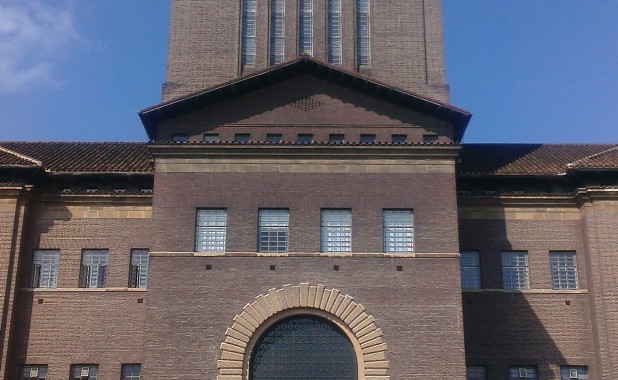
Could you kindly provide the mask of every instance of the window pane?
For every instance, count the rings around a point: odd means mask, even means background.
[[[80,287],[89,288],[101,288],[105,286],[107,262],[108,258],[108,250],[83,250],[82,255],[82,260],[80,278]]]
[[[214,143],[219,142],[219,135],[217,134],[204,134],[203,137],[203,141],[205,142]]]
[[[258,252],[287,252],[288,248],[289,220],[289,214],[288,210],[280,209],[263,209],[259,211],[259,225],[258,248]]]
[[[130,270],[129,287],[134,288],[147,288],[148,261],[148,250],[137,249],[133,249],[131,252],[131,261]]]
[[[333,209],[329,210],[321,210],[321,252],[351,252],[351,210],[347,209]]]
[[[197,211],[196,242],[196,252],[225,252],[226,242],[227,210],[223,209],[205,209]]]
[[[344,135],[342,134],[330,134],[329,137],[329,142],[334,143],[340,143],[344,142]]]
[[[481,289],[480,266],[479,252],[462,252],[460,258],[460,263],[461,281],[462,289]]]
[[[282,134],[267,134],[266,139],[267,142],[277,143],[282,142]]]
[[[504,289],[529,289],[529,281],[528,258],[527,252],[522,251],[518,252],[502,252],[503,285]]]
[[[236,134],[235,135],[235,142],[249,142],[250,140],[250,134],[242,133],[238,133]]]
[[[299,0],[299,55],[306,54],[313,55],[313,0]]]
[[[328,52],[328,62],[334,64],[342,65],[342,41],[341,18],[341,0],[328,0]]]
[[[37,250],[34,252],[33,265],[33,269],[32,286],[35,288],[57,288],[57,277],[59,262],[59,250]]]
[[[538,379],[537,375],[537,371],[535,367],[511,367],[510,370],[510,380],[527,379]]]
[[[392,143],[405,143],[407,140],[407,135],[403,134],[393,134],[391,138],[392,138]]]
[[[384,252],[390,253],[395,252],[414,252],[413,235],[413,215],[412,210],[383,210],[383,216]]]
[[[574,252],[550,252],[550,257],[552,276],[552,281],[553,289],[578,289],[578,284],[576,262],[576,256]]]
[[[141,365],[139,364],[123,364],[122,367],[122,375],[121,379],[124,380],[140,380],[141,369]]]
[[[374,134],[361,134],[360,138],[360,142],[363,143],[371,143],[375,142],[376,135]]]
[[[468,366],[466,369],[466,380],[487,380],[487,372],[485,367],[481,366]]]
[[[588,368],[584,366],[561,366],[561,380],[575,380],[573,379],[582,380],[588,380]]]
[[[308,143],[313,141],[313,134],[298,134],[297,138],[297,142],[302,143]]]

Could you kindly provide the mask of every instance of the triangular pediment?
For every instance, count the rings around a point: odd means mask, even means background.
[[[142,110],[140,116],[151,139],[156,140],[162,129],[180,125],[221,126],[356,126],[369,125],[378,126],[433,125],[437,128],[450,128],[454,139],[459,141],[471,116],[467,111],[346,71],[341,68],[306,57],[293,60],[212,88]]]

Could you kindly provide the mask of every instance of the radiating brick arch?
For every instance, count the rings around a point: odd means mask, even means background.
[[[245,305],[241,313],[235,316],[232,324],[226,331],[224,341],[220,344],[221,355],[218,364],[218,380],[246,380],[248,360],[253,345],[266,328],[290,315],[297,314],[311,314],[326,317],[338,324],[350,339],[357,352],[359,368],[358,380],[389,380],[387,373],[389,365],[386,355],[387,347],[382,338],[382,332],[375,324],[374,318],[367,313],[362,305],[356,302],[350,295],[342,294],[336,289],[327,289],[323,284],[311,285],[306,282],[295,286],[287,284],[280,289],[272,289],[265,295],[259,294],[252,303]]]

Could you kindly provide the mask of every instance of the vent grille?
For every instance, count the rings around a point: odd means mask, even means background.
[[[305,112],[320,108],[324,108],[324,104],[322,101],[315,99],[311,97],[306,97],[290,103],[288,105],[298,109]]]

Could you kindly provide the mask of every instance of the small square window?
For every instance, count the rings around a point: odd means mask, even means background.
[[[302,143],[309,143],[313,141],[313,134],[298,134],[297,137],[297,142]]]
[[[130,259],[129,288],[147,288],[148,263],[148,257],[149,251],[146,249],[132,249],[130,255]]]
[[[334,143],[340,143],[344,142],[344,135],[342,134],[330,134],[329,137],[329,142]]]
[[[84,379],[93,380],[98,380],[98,365],[94,364],[80,364],[78,365],[71,365],[71,380],[86,380]]]
[[[427,135],[423,135],[423,142],[426,143],[436,143],[440,140],[439,139],[438,135],[428,134]]]
[[[238,133],[236,134],[235,135],[235,142],[249,142],[250,140],[250,134],[246,133]]]
[[[46,379],[47,365],[24,365],[21,372],[22,373],[21,380],[41,379],[40,380]]]
[[[510,380],[531,379],[537,380],[538,379],[536,367],[511,367],[510,370]]]
[[[390,253],[403,252],[407,252],[409,253],[414,251],[414,239],[413,216],[412,210],[383,210],[383,232],[384,252]]]
[[[360,137],[360,142],[363,143],[374,143],[376,138],[376,135],[374,134],[361,134]]]
[[[141,365],[139,364],[123,364],[121,370],[121,380],[140,380],[141,376]]]
[[[323,209],[321,212],[321,252],[351,252],[351,242],[352,238],[351,221],[351,210],[347,209]]]
[[[203,142],[212,143],[216,143],[220,141],[219,139],[219,135],[217,134],[204,134],[203,137]]]
[[[175,142],[187,142],[188,140],[188,135],[186,134],[173,134],[172,137],[172,141]]]
[[[487,380],[487,371],[485,367],[483,366],[467,366],[466,369],[466,380]]]
[[[528,255],[527,251],[516,251],[514,252],[502,252],[502,262],[503,284],[504,289],[511,289],[515,290],[520,289],[529,289],[530,285],[529,280]]]
[[[101,288],[105,287],[106,277],[106,269],[108,261],[108,250],[98,250],[86,249],[82,251],[82,257],[79,286],[83,288]]]
[[[34,254],[32,272],[32,288],[57,288],[57,278],[59,262],[59,250],[35,250]]]
[[[393,134],[391,137],[391,141],[396,144],[399,143],[406,143],[407,141],[407,135],[403,134]]]
[[[289,211],[285,209],[261,209],[259,212],[258,251],[261,252],[287,252],[288,248],[289,224]]]
[[[226,242],[227,210],[223,209],[201,209],[197,211],[196,224],[196,246],[195,248],[197,252],[225,252]]]
[[[282,142],[282,134],[267,134],[266,137],[266,141],[272,143],[278,143]]]
[[[461,252],[460,257],[460,262],[461,284],[462,289],[481,289],[480,267],[480,263],[479,252]]]
[[[575,252],[550,252],[550,257],[552,281],[552,285],[553,289],[558,289],[571,290],[578,289],[578,283],[576,261],[576,257]]]
[[[561,366],[560,370],[561,374],[560,380],[588,380],[588,368],[585,366]]]

